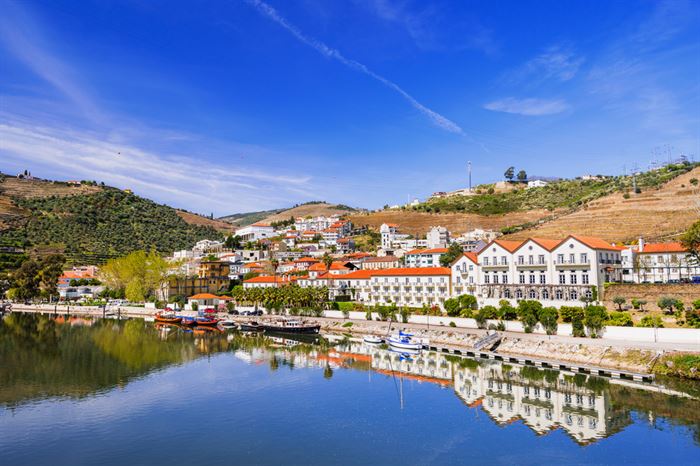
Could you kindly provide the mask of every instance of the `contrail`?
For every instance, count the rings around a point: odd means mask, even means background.
[[[272,7],[266,3],[260,0],[246,0],[247,3],[255,7],[258,11],[277,23],[288,31],[297,39],[301,42],[313,48],[326,57],[334,59],[347,66],[373,78],[396,92],[409,102],[413,107],[421,112],[425,115],[434,123],[440,127],[448,131],[459,134],[464,135],[463,129],[450,120],[434,111],[426,107],[419,102],[395,83],[375,73],[362,64],[354,60],[346,58],[339,51],[328,46],[322,42],[304,34],[295,26],[291,24]]]

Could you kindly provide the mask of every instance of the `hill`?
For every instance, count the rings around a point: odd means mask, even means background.
[[[521,239],[531,235],[546,238],[560,238],[570,233],[600,237],[612,241],[632,241],[642,236],[649,240],[669,240],[678,236],[700,217],[700,166],[677,176],[663,184],[647,189],[642,188],[642,192],[638,194],[617,192],[593,201],[578,210],[559,216],[543,224],[524,229],[509,236],[515,239]]]
[[[181,218],[187,223],[191,225],[196,225],[210,227],[224,234],[232,234],[235,230],[235,226],[230,223],[221,220],[209,218],[183,210],[176,210],[177,214]]]
[[[0,219],[4,220],[0,227],[0,245],[25,247],[37,251],[64,252],[72,262],[95,263],[138,249],[154,248],[163,253],[190,247],[198,240],[223,238],[222,234],[210,226],[203,224],[196,218],[190,218],[191,224],[184,220],[175,209],[114,188],[94,185],[73,186],[68,184],[41,180],[22,180],[6,177],[0,181]]]
[[[500,230],[516,239],[531,235],[558,238],[570,233],[595,235],[614,241],[635,239],[640,233],[651,239],[661,239],[674,236],[686,229],[698,215],[693,208],[693,192],[700,174],[700,164],[685,163],[672,165],[633,176],[599,177],[592,179],[557,180],[541,188],[526,189],[518,187],[498,191],[490,185],[479,186],[475,195],[433,198],[415,207],[398,210],[386,210],[351,216],[353,223],[377,228],[383,223],[397,223],[402,232],[418,235],[424,235],[432,225],[446,226],[454,235],[476,228]]]
[[[324,202],[309,202],[304,204],[296,205],[292,208],[234,214],[219,218],[219,220],[225,221],[237,226],[244,226],[259,222],[272,223],[287,220],[291,217],[295,217],[318,216],[323,215],[327,216],[336,214],[343,215],[360,211],[359,210],[345,205],[335,205]]]

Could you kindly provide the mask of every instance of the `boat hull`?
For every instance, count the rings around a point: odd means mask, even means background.
[[[155,321],[159,323],[172,324],[178,324],[183,320],[180,318],[170,318],[155,316]]]
[[[400,349],[413,350],[418,350],[422,349],[422,344],[418,343],[408,343],[392,340],[390,339],[388,342],[390,346],[396,348]]]
[[[263,328],[266,332],[282,333],[301,334],[318,334],[320,330],[320,325],[307,326],[297,327],[288,327],[269,325],[264,325]]]

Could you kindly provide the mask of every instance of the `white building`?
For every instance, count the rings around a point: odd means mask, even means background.
[[[478,255],[472,252],[466,252],[451,264],[451,275],[453,295],[458,296],[466,294],[476,295],[478,287],[479,274]]]
[[[218,252],[222,250],[224,246],[224,242],[218,241],[205,239],[205,240],[198,241],[192,249],[195,257],[199,257],[204,254],[209,253]]]
[[[426,236],[427,248],[431,249],[440,248],[446,248],[450,241],[450,235],[448,230],[444,227],[440,226],[437,226],[430,229]]]
[[[389,224],[385,223],[380,226],[381,242],[381,247],[385,249],[391,249],[396,235],[398,231],[398,225],[394,224]]]
[[[242,241],[257,241],[275,236],[274,228],[269,224],[258,222],[236,230],[235,235],[240,237]]]
[[[536,188],[543,187],[549,184],[547,182],[543,180],[532,180],[527,182],[527,187],[530,188]]]
[[[599,299],[602,298],[604,282],[619,281],[621,276],[621,253],[623,248],[612,245],[598,238],[571,235],[562,241],[533,238],[523,241],[496,240],[492,242],[478,254],[480,274],[479,285],[479,297],[486,304],[497,304],[500,299],[510,299],[514,304],[517,300],[526,299],[540,300],[547,306],[581,305],[581,298],[593,296],[595,286]]]
[[[435,248],[431,249],[417,249],[410,251],[404,255],[404,259],[406,267],[436,267],[440,266],[440,257],[444,254],[448,252],[448,248]]]
[[[369,281],[370,290],[365,290],[369,298],[368,304],[385,304],[394,303],[398,306],[421,307],[425,305],[443,307],[444,301],[451,296],[450,268],[442,267],[418,267],[414,268],[406,268],[386,269],[371,271],[371,277]]]
[[[624,282],[633,283],[677,283],[693,280],[693,277],[700,276],[700,265],[682,244],[677,242],[659,243],[647,243],[640,237],[638,245],[627,248],[622,252],[623,264],[622,278]]]

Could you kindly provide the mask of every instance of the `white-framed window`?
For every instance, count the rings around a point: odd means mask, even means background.
[[[546,284],[546,275],[543,271],[541,274],[540,272],[539,280],[540,284]]]
[[[536,282],[536,278],[534,272],[531,272],[529,276],[529,283],[531,284],[535,284]]]
[[[521,284],[525,284],[525,277],[524,273],[521,272],[519,275],[519,283]]]
[[[566,278],[564,274],[562,273],[560,273],[559,276],[559,284],[565,284],[566,282]]]
[[[589,284],[589,275],[587,273],[583,273],[582,276],[582,284]]]
[[[570,283],[573,284],[577,284],[577,276],[576,274],[572,272],[570,275]]]

